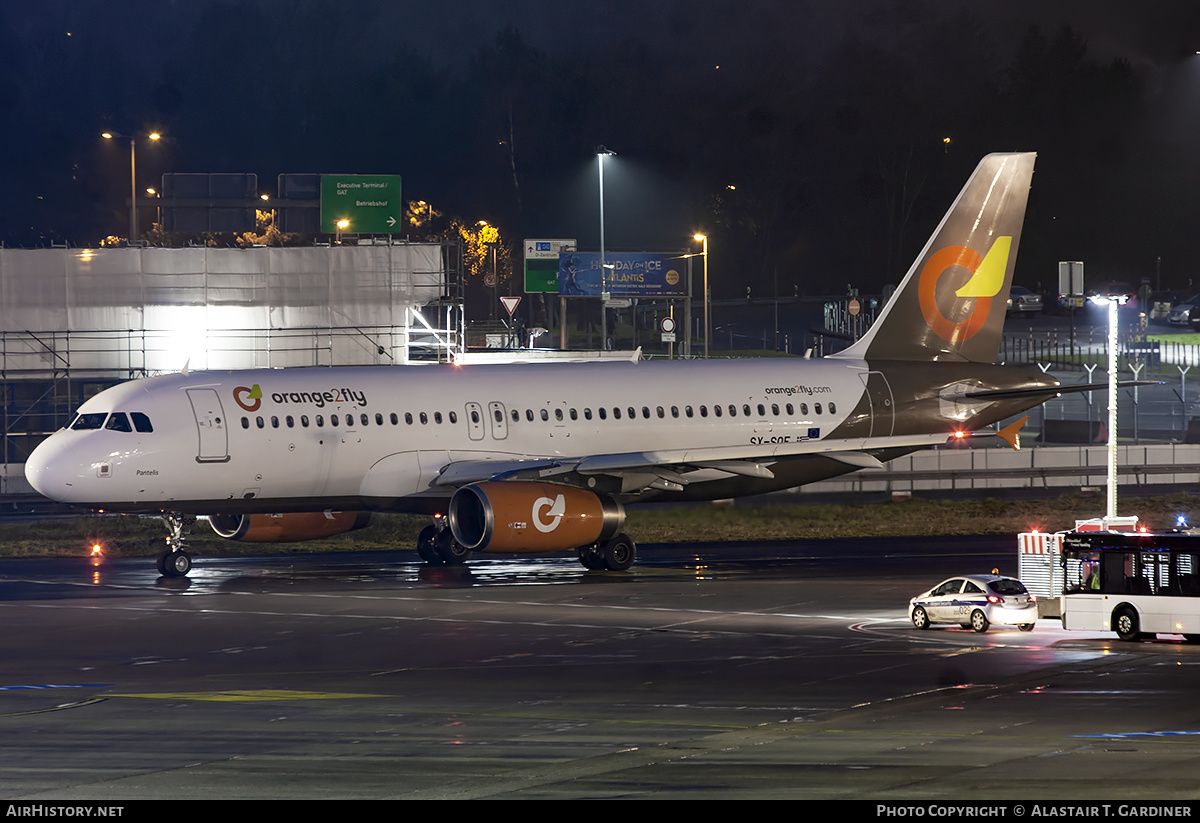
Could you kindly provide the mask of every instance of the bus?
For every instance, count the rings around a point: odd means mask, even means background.
[[[1178,533],[1126,533],[1106,532],[1069,532],[1063,535],[1061,554],[1063,573],[1063,592],[1060,599],[1062,628],[1072,630],[1113,631],[1124,641],[1151,639],[1158,633],[1181,635],[1189,642],[1200,642],[1200,535]]]

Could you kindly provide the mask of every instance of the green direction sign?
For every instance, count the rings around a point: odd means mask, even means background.
[[[525,239],[524,244],[525,272],[525,293],[545,293],[558,294],[559,290],[558,277],[559,253],[576,251],[577,245],[575,239]]]
[[[321,175],[320,230],[324,233],[379,234],[405,232],[403,202],[401,196],[401,178],[397,175]],[[344,220],[345,226],[337,225]]]

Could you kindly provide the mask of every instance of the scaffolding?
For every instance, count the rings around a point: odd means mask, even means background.
[[[5,468],[0,473],[0,494],[26,491],[21,465],[40,440],[66,423],[77,407],[96,393],[126,380],[183,370],[410,364],[452,361],[464,352],[462,253],[459,244],[386,242],[352,246],[234,249],[186,248],[0,250],[0,374]]]

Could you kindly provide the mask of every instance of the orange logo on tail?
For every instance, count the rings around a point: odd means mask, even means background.
[[[962,343],[974,336],[983,326],[990,312],[992,301],[1002,288],[1012,240],[1010,236],[997,237],[985,258],[966,246],[952,246],[939,250],[930,257],[921,272],[918,284],[918,299],[923,316],[932,331],[947,342]],[[943,274],[956,267],[962,267],[971,272],[971,278],[954,292],[957,299],[951,305],[952,315],[960,315],[969,307],[969,312],[963,320],[950,320],[938,305],[936,290],[937,284]]]

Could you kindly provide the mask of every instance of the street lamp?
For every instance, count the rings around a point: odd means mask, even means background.
[[[617,153],[601,145],[596,148],[596,154],[598,162],[599,192],[600,244],[601,284],[602,348],[607,349],[607,301],[606,280],[607,270],[605,256],[604,188],[603,161],[605,156],[613,156]]]
[[[694,240],[703,242],[703,249],[702,254],[704,259],[703,276],[704,304],[704,327],[705,331],[704,342],[704,356],[707,360],[709,356],[710,324],[709,309],[708,264],[708,238],[706,234],[695,233]]]
[[[1107,496],[1106,517],[1114,520],[1117,516],[1117,379],[1118,307],[1127,300],[1126,295],[1096,295],[1091,298],[1093,302],[1102,305],[1107,304],[1108,316],[1108,389],[1109,396],[1108,421],[1107,476]]]
[[[131,187],[130,206],[130,231],[128,241],[131,246],[138,236],[136,201],[137,197],[136,178],[136,136],[119,134],[114,132],[103,132],[102,137],[106,139],[113,139],[120,138],[129,140],[130,150],[130,183]],[[149,140],[154,141],[161,139],[161,135],[155,131],[146,135]]]

